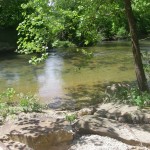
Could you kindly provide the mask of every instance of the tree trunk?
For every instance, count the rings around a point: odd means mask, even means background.
[[[124,0],[125,8],[126,13],[129,25],[131,37],[132,45],[132,49],[134,58],[135,66],[135,71],[137,79],[138,86],[141,92],[142,91],[149,91],[149,90],[145,74],[143,67],[141,56],[139,43],[137,35],[136,24],[135,22],[133,13],[131,5],[131,0]]]

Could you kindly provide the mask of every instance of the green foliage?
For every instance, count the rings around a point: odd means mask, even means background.
[[[141,92],[137,89],[135,88],[131,88],[131,89],[128,94],[130,95],[128,97],[132,104],[139,106],[139,107],[150,106],[150,93],[146,92]]]
[[[42,56],[40,57],[34,56],[29,60],[29,64],[30,63],[34,65],[38,65],[37,64],[42,62],[44,59],[45,61],[48,56],[48,53],[44,53],[40,55]]]
[[[55,5],[57,8],[57,10],[61,12],[63,20],[64,20],[63,25],[64,23],[64,30],[60,33],[59,38],[61,40],[66,40],[71,42],[77,45],[78,46],[84,46],[92,44],[90,43],[95,43],[96,39],[97,41],[98,33],[98,27],[96,27],[95,23],[95,15],[93,11],[89,9],[89,5],[87,5],[87,3],[91,4],[91,1],[89,0],[85,1],[81,1],[65,0],[67,1],[62,0],[60,1],[55,1]]]
[[[61,41],[69,41],[78,45],[87,45],[95,43],[98,39],[98,35],[102,35],[106,37],[106,38],[117,35],[118,29],[123,27],[128,32],[127,21],[124,12],[124,6],[123,1],[115,1],[109,0],[105,1],[99,0],[80,0],[76,1],[72,0],[54,0],[49,2],[48,0],[12,0],[0,0],[0,27],[18,26],[21,21],[19,32],[24,32],[24,36],[20,35],[24,38],[27,37],[31,42],[27,48],[39,48],[37,42],[35,47],[33,43],[37,41],[44,42],[38,38],[41,38],[52,43],[57,39]],[[135,0],[131,3],[135,14],[139,32],[142,34],[147,33],[150,31],[149,25],[150,27],[150,4],[149,0]],[[33,38],[32,35],[37,37],[37,39],[32,41],[30,38]],[[32,34],[29,39],[30,34]]]
[[[29,0],[0,0],[0,27],[5,27],[3,28],[10,27],[17,27],[20,21],[21,22],[23,20],[22,13],[21,15],[22,10],[21,5],[23,3],[25,3]]]
[[[70,124],[70,126],[72,122],[77,118],[76,114],[70,114],[70,115],[65,113],[65,118]]]
[[[9,115],[16,114],[20,112],[20,108],[16,106],[13,106],[5,102],[0,102],[0,116],[4,117],[5,118]]]
[[[24,112],[38,112],[42,111],[42,105],[40,104],[39,103],[36,97],[32,95],[25,95],[21,93],[21,94],[18,95],[19,99],[20,99],[19,103],[19,107],[20,105],[22,110]]]
[[[7,104],[11,104],[15,102],[14,97],[15,93],[16,93],[14,89],[12,88],[8,88],[8,89],[0,94],[0,102],[6,102]]]
[[[9,112],[9,111],[7,103],[1,103],[0,101],[0,115],[5,118]]]
[[[26,3],[21,5],[23,12],[22,14],[24,19],[19,25],[17,29],[19,37],[18,44],[18,52],[26,54],[37,53],[43,53],[42,57],[38,59],[36,55],[31,59],[30,63],[35,64],[44,60],[48,56],[46,52],[48,48],[55,47],[60,47],[87,46],[95,44],[98,41],[104,38],[108,38],[110,39],[116,37],[127,37],[129,32],[127,20],[124,11],[124,5],[122,1],[115,1],[107,0],[109,1],[95,0],[82,0],[77,1],[71,0],[54,0],[50,2],[47,0],[30,0]],[[137,22],[139,22],[139,28],[143,28],[147,31],[149,30],[149,13],[146,12],[145,7],[148,8],[149,4],[148,0],[142,0],[142,2],[138,0],[133,2],[133,6],[135,13],[137,17]],[[143,21],[138,18],[142,18],[144,17]],[[141,27],[144,25],[146,27]],[[148,23],[147,25],[144,24]]]
[[[128,92],[130,88],[128,84],[120,83],[116,83],[118,84],[112,84],[111,86],[107,86],[105,91],[104,100],[105,101],[109,101],[113,102],[111,101],[117,102],[115,101],[123,103],[128,103]]]
[[[129,84],[125,84],[117,83],[119,84],[114,84],[111,86],[110,86],[109,90],[107,89],[104,96],[104,100],[106,101],[113,102],[111,101],[123,103],[127,104],[136,105],[140,107],[149,107],[150,105],[150,93],[148,92],[141,92],[137,87],[128,85]]]
[[[41,1],[39,0],[34,0],[22,5],[24,21],[18,25],[18,29],[17,27],[19,37],[18,44],[18,52],[26,54],[37,53],[44,53],[44,57],[38,58],[35,56],[31,59],[30,63],[37,64],[35,63],[40,62],[46,58],[47,54],[46,52],[48,47],[71,47],[76,45],[79,46],[87,46],[95,44],[98,41],[102,39],[102,36],[111,36],[113,35],[111,30],[112,24],[114,25],[113,32],[116,32],[116,28],[118,28],[116,18],[115,20],[117,14],[119,16],[120,11],[123,11],[119,7],[118,3],[113,2],[110,4],[109,2],[97,1],[85,0],[81,1],[67,0],[62,0],[60,1],[56,0],[48,6],[48,0]]]
[[[117,37],[127,37],[127,32],[125,28],[126,27],[120,27],[117,32],[117,34],[116,32]]]
[[[138,30],[139,34],[146,34],[150,32],[150,8],[149,10],[150,6],[150,1],[148,0],[134,0],[132,4],[132,5],[136,19],[137,27],[138,25]]]
[[[35,56],[33,57],[30,62],[31,63],[35,64],[42,61],[46,59],[48,54],[47,53],[48,45],[54,42],[58,33],[63,29],[63,25],[61,25],[61,19],[58,18],[58,14],[59,15],[53,8],[53,6],[49,6],[48,4],[48,0],[44,0],[42,1],[38,0],[34,0],[32,1],[27,2],[29,3],[23,4],[21,5],[23,10],[24,10],[23,14],[24,20],[23,22],[19,24],[18,29],[17,27],[19,37],[20,37],[17,43],[18,44],[18,48],[17,52],[26,54],[37,53],[43,53],[39,59],[37,56]]]
[[[143,58],[142,56],[143,60],[143,64],[146,76],[149,81],[150,77],[150,52],[146,51],[142,53]]]
[[[0,116],[3,116],[5,118],[7,115],[14,114],[21,112],[39,112],[43,110],[41,109],[45,108],[41,105],[36,97],[32,95],[26,95],[22,93],[16,93],[16,91],[12,88],[8,88],[8,89],[0,94]]]
[[[52,43],[52,47],[62,48],[63,46],[64,48],[71,47],[76,47],[75,44],[71,43],[73,42],[67,41],[63,41],[57,40]]]

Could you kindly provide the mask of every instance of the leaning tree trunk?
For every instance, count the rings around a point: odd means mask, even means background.
[[[149,90],[145,74],[143,67],[141,56],[140,48],[138,39],[137,34],[136,26],[133,13],[131,4],[131,0],[124,0],[125,8],[126,13],[129,25],[131,37],[132,45],[132,49],[134,58],[135,66],[135,71],[137,79],[139,89],[141,90],[139,91],[149,91]]]

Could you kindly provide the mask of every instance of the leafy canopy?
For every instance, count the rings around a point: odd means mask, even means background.
[[[38,59],[35,55],[30,62],[34,63],[40,62],[47,57],[47,49],[53,47],[59,47],[82,46],[87,46],[92,45],[104,38],[123,37],[128,35],[128,27],[127,22],[124,11],[124,6],[122,1],[110,0],[105,1],[101,0],[55,0],[51,1],[47,0],[29,0],[28,2],[21,5],[23,12],[22,14],[24,19],[19,25],[17,29],[19,37],[18,44],[18,52],[27,54],[36,53],[42,53]],[[142,0],[143,4],[137,0],[134,0],[133,5],[134,11],[139,21],[139,28],[140,30],[142,20],[140,19],[143,17],[145,18],[143,22],[145,32],[148,32],[150,19],[145,20],[147,19],[150,13],[145,12],[145,7],[148,8],[149,4],[148,0]],[[148,23],[148,25],[144,24]]]

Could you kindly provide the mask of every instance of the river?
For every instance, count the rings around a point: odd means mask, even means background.
[[[73,107],[74,109],[84,105],[98,103],[101,99],[101,94],[103,91],[103,86],[110,83],[127,81],[129,82],[135,81],[134,65],[130,41],[125,41],[120,42],[116,41],[114,42],[105,42],[101,43],[97,45],[97,46],[86,48],[94,52],[94,57],[91,59],[85,59],[83,56],[65,52],[65,49],[58,52],[54,51],[50,52],[48,59],[43,63],[36,66],[29,64],[28,61],[30,56],[20,55],[13,53],[8,53],[0,54],[0,91],[4,91],[7,87],[13,87],[17,92],[30,93],[38,95],[42,102],[49,104],[49,107],[55,108],[64,107]],[[150,41],[141,41],[141,50],[149,50],[150,45]]]

